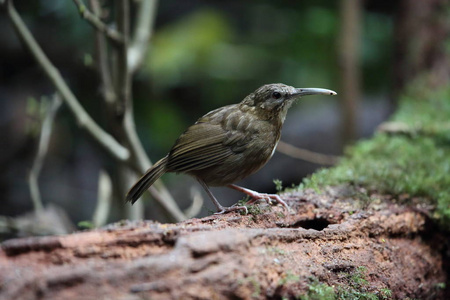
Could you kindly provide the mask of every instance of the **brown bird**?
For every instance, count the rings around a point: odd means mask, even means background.
[[[245,206],[238,206],[224,207],[219,203],[207,186],[226,186],[242,192],[251,197],[250,203],[263,199],[269,202],[274,201],[288,208],[285,202],[277,194],[263,194],[232,184],[254,173],[264,166],[272,156],[280,138],[282,128],[288,109],[296,99],[308,95],[337,95],[333,90],[314,88],[296,88],[282,84],[268,84],[262,86],[245,98],[241,103],[225,106],[212,111],[200,118],[178,138],[168,155],[157,162],[138,180],[126,195],[126,200],[134,203],[159,178],[166,172],[186,173],[196,178],[206,191],[216,207],[218,214],[238,210],[247,210]]]

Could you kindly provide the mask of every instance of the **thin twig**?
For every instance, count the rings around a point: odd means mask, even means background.
[[[151,162],[148,157],[136,132],[133,114],[133,106],[131,94],[131,74],[128,70],[128,61],[129,21],[129,0],[121,0],[116,2],[117,6],[117,28],[124,38],[124,43],[116,47],[117,57],[117,93],[119,96],[119,101],[123,106],[123,133],[127,144],[132,154],[130,158],[134,168],[138,173],[142,174],[151,166]],[[152,196],[177,222],[187,218],[180,209],[170,194],[160,180],[154,186],[149,189]]]
[[[38,182],[39,175],[43,165],[45,157],[47,153],[50,139],[52,132],[53,122],[57,112],[61,105],[62,101],[59,94],[55,94],[52,98],[51,104],[48,108],[42,125],[39,142],[38,150],[31,169],[29,174],[29,178],[30,194],[33,204],[35,212],[43,210],[43,204],[41,198]]]
[[[204,200],[201,193],[198,188],[197,188],[193,186],[191,189],[191,196],[192,202],[190,206],[186,209],[185,208],[184,213],[189,219],[198,215],[203,205],[204,201]]]
[[[122,34],[119,32],[111,28],[104,23],[102,21],[97,15],[90,12],[88,8],[84,4],[81,0],[72,0],[77,5],[78,11],[81,17],[82,17],[86,20],[97,30],[103,33],[112,41],[118,44],[120,44],[124,42]]]
[[[129,159],[130,155],[129,151],[115,140],[114,138],[100,127],[95,122],[84,109],[66,83],[59,72],[47,57],[31,34],[20,16],[15,9],[11,0],[6,0],[7,9],[7,13],[18,35],[41,67],[57,89],[75,117],[79,126],[87,131],[111,156],[120,161],[126,161]]]
[[[117,65],[116,69],[117,73],[116,88],[117,89],[116,93],[119,97],[118,99],[120,104],[117,110],[117,113],[120,117],[124,115],[125,111],[132,106],[131,89],[131,77],[128,71],[127,55],[128,51],[129,33],[129,19],[130,9],[128,0],[116,0],[116,15],[117,13],[116,21],[118,30],[123,37],[123,43],[117,47]]]
[[[129,33],[130,9],[128,0],[118,0],[115,2],[116,20],[117,29],[123,37],[123,43],[113,49],[115,56],[115,81],[116,95],[118,95],[118,100],[115,106],[115,111],[116,119],[114,123],[119,125],[120,135],[130,150],[131,154],[129,163],[134,164],[138,163],[142,166],[138,160],[136,144],[129,143],[129,135],[125,128],[125,121],[130,118],[133,123],[132,110],[131,75],[128,71],[127,56]],[[126,206],[127,218],[132,220],[141,219],[144,215],[144,206],[142,201],[132,207]],[[122,177],[120,189],[123,196],[128,188],[133,184],[129,182],[130,176],[126,176],[130,169],[122,165],[119,170],[119,175]],[[144,152],[145,159],[149,159]],[[147,165],[150,166],[149,160]]]
[[[137,134],[135,127],[132,110],[131,108],[126,108],[123,125],[126,140],[132,154],[131,159],[131,163],[135,171],[142,175],[146,170],[151,167],[151,162],[146,154],[141,142]],[[149,188],[149,191],[152,197],[177,221],[181,221],[186,219],[186,217],[180,209],[171,195],[161,180],[157,180],[154,185]]]
[[[146,154],[144,149],[136,133],[133,115],[133,107],[131,95],[131,72],[128,71],[127,52],[127,47],[129,34],[128,31],[129,14],[123,14],[129,10],[128,3],[118,0],[116,9],[117,17],[118,29],[124,38],[124,44],[118,45],[112,49],[115,63],[114,68],[114,84],[112,84],[111,74],[108,62],[109,62],[106,44],[102,33],[97,31],[100,76],[104,87],[103,95],[108,106],[108,115],[110,119],[110,124],[120,138],[125,141],[131,152],[131,156],[127,163],[140,175],[151,166],[151,162]],[[150,188],[150,193],[155,200],[177,221],[186,219],[174,200],[161,181],[154,184],[159,188]],[[100,15],[100,7],[97,0],[91,0],[92,12],[98,16]],[[143,211],[142,203],[138,203],[133,208],[131,213],[134,218],[138,216],[138,211]],[[119,127],[117,121],[122,121]],[[109,97],[114,97],[111,99],[106,99]]]
[[[96,29],[95,33],[96,39],[96,43],[98,67],[101,79],[102,85],[102,91],[103,97],[110,110],[113,110],[113,108],[117,99],[117,96],[114,89],[112,79],[112,75],[109,64],[108,53],[108,47],[106,39],[104,34]],[[100,19],[101,13],[101,7],[98,0],[90,0],[91,7],[94,14]]]
[[[135,172],[128,167],[124,165],[120,165],[118,168],[118,188],[119,196],[122,197],[133,183],[137,180],[137,176]],[[144,219],[145,214],[144,201],[140,201],[132,205],[125,205],[124,210],[125,215],[127,219],[132,220],[140,220]]]
[[[94,213],[92,221],[95,227],[100,227],[106,224],[109,213],[111,207],[112,197],[112,193],[113,189],[111,179],[107,172],[102,169],[99,174],[99,178],[97,200],[97,204]]]
[[[310,162],[322,165],[334,165],[339,160],[339,156],[326,155],[299,148],[284,142],[280,140],[276,149],[279,152],[292,157]]]
[[[128,72],[133,73],[138,69],[142,63],[148,50],[149,42],[151,38],[153,26],[155,19],[158,1],[159,0],[142,0],[137,8],[137,19],[134,30],[134,35],[130,43],[128,50]]]
[[[104,33],[95,29],[96,50],[99,73],[102,85],[102,93],[106,106],[106,115],[108,119],[108,123],[110,128],[117,136],[120,141],[124,141],[121,120],[117,115],[118,109],[124,106],[119,104],[117,93],[120,89],[120,88],[115,89],[113,82],[113,75],[111,71],[107,40]],[[120,179],[119,182],[119,188],[115,190],[119,193],[119,199],[123,195],[131,184],[130,180],[133,180],[135,176],[130,171],[126,165],[116,165],[115,169]],[[131,208],[128,206],[125,207],[125,217],[132,220],[143,219],[144,215],[144,210],[143,203],[141,202]],[[90,0],[91,10],[99,19],[102,13],[101,8],[98,0]],[[100,220],[94,217],[93,221],[96,226],[100,226]],[[118,45],[113,48],[114,54],[121,46],[121,45]],[[100,194],[98,204],[99,212],[104,210],[100,210]],[[99,190],[100,192],[102,182],[100,179],[99,184]],[[118,88],[119,86],[118,81],[116,83]],[[117,59],[117,55],[114,57]],[[106,215],[103,217],[106,219]],[[115,62],[117,65],[117,60]]]

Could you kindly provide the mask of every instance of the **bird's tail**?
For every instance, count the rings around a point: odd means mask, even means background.
[[[128,192],[126,196],[126,201],[131,202],[133,205],[149,187],[166,172],[166,166],[168,157],[166,156],[153,165],[131,188]]]

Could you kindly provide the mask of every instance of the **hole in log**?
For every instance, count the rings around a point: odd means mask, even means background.
[[[330,223],[327,219],[323,218],[316,218],[314,219],[310,219],[300,220],[294,223],[287,226],[285,227],[292,228],[296,228],[313,229],[319,231],[320,231],[326,228]]]

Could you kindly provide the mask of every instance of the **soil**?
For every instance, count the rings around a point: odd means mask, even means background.
[[[449,282],[448,252],[443,235],[439,233],[428,217],[429,208],[424,205],[404,206],[387,195],[371,195],[370,203],[359,198],[352,188],[331,188],[319,194],[311,190],[282,195],[292,210],[288,212],[280,206],[260,205],[251,209],[249,215],[241,215],[237,212],[189,220],[175,224],[165,224],[149,221],[115,223],[104,228],[65,235],[14,239],[3,242],[0,252],[0,299],[283,299],[294,299],[312,290],[310,286],[320,282],[333,287],[335,291],[374,294],[380,299],[447,299]]]

